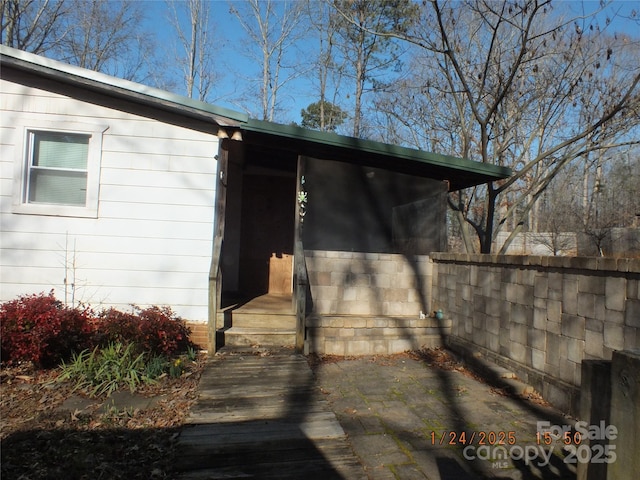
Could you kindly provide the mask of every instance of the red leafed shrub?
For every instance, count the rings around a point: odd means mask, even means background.
[[[0,305],[0,332],[2,355],[2,362],[31,361],[40,367],[51,367],[70,357],[72,353],[90,347],[94,329],[91,312],[87,309],[65,307],[61,302],[55,299],[53,291],[48,294],[43,293],[23,296]]]
[[[191,344],[188,338],[190,331],[183,320],[179,317],[168,307],[161,307],[153,306],[145,309],[135,308],[136,314],[125,313],[112,309],[106,310],[100,315],[99,326],[99,332],[101,336],[101,342],[106,343],[110,342],[133,343],[141,350],[155,354],[170,356],[185,351]]]
[[[139,318],[134,314],[122,312],[114,308],[110,308],[103,311],[98,315],[97,324],[97,335],[99,344],[104,346],[110,343],[121,343],[123,344],[136,343],[140,335],[138,325]]]

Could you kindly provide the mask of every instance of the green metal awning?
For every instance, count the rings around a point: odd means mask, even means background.
[[[433,153],[379,142],[340,135],[334,133],[311,130],[295,126],[250,119],[240,127],[243,132],[243,141],[264,146],[273,145],[275,141],[280,149],[294,151],[299,154],[315,158],[336,160],[395,171],[408,174],[448,181],[450,190],[456,190],[506,178],[511,175],[511,169],[491,164],[487,164],[453,156]]]

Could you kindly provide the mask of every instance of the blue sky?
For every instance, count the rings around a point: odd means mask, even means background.
[[[238,85],[243,84],[243,76],[260,76],[260,68],[242,54],[244,32],[237,19],[229,10],[231,1],[239,4],[238,0],[210,0],[211,13],[214,26],[214,35],[219,53],[217,61],[221,75],[220,81],[210,99],[211,103],[236,110],[242,111],[242,107],[231,100],[238,92]],[[317,100],[313,95],[313,88],[308,80],[293,81],[280,95],[285,105],[284,111],[276,120],[283,123],[300,122],[300,110]],[[169,10],[164,0],[144,0],[145,8],[148,20],[146,27],[155,32],[159,44],[170,56],[173,42],[173,28],[168,20]],[[617,0],[606,8],[612,14],[616,12],[621,13],[609,27],[620,32],[624,32],[638,38],[640,9],[640,0]],[[567,7],[572,13],[589,12],[599,8],[600,2],[595,0],[580,1],[574,0],[558,0],[555,4],[557,11]],[[634,9],[637,14],[634,20],[625,20],[623,16],[631,16]],[[258,112],[249,112],[253,117],[259,117]],[[304,49],[304,45],[298,45],[299,49]],[[175,92],[184,94],[184,90]]]
[[[232,101],[233,97],[239,94],[239,77],[246,75],[257,77],[261,74],[259,66],[254,63],[242,54],[244,31],[237,19],[230,11],[230,0],[210,0],[211,14],[214,26],[214,37],[219,50],[218,63],[221,73],[221,80],[215,91],[210,96],[211,103],[236,110],[243,111],[239,104]],[[148,20],[148,28],[156,33],[159,44],[168,49],[173,48],[174,36],[173,28],[168,19],[170,12],[164,0],[143,0],[147,5],[146,12]],[[278,121],[285,123],[292,121],[300,122],[300,110],[316,100],[310,93],[311,88],[307,81],[294,81],[286,90],[280,93],[287,102],[287,111]],[[253,116],[257,117],[259,112],[251,112]],[[185,94],[184,90],[175,92]]]

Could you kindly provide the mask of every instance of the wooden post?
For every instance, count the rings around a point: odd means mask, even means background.
[[[215,220],[213,244],[211,262],[209,274],[208,319],[208,352],[215,353],[219,348],[217,340],[217,333],[219,326],[217,320],[217,314],[221,303],[222,281],[222,275],[220,267],[224,235],[227,191],[228,159],[228,144],[229,140],[221,140],[218,156],[217,180],[215,214]]]
[[[308,284],[306,266],[302,236],[302,232],[304,221],[304,215],[306,211],[306,202],[303,198],[306,191],[304,184],[305,157],[299,155],[297,165],[296,200],[294,242],[294,269],[293,294],[294,310],[296,313],[296,336],[295,347],[297,352],[303,352],[304,348],[306,321],[306,299]]]

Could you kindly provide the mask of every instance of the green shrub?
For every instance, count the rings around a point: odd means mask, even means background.
[[[158,376],[157,361],[144,352],[137,353],[134,344],[111,343],[100,350],[98,346],[91,350],[86,350],[74,355],[69,363],[63,363],[61,367],[62,372],[58,379],[60,381],[69,380],[75,383],[75,389],[82,389],[86,391],[92,396],[109,395],[121,387],[128,387],[132,393],[143,383],[153,383]],[[149,365],[154,364],[154,370],[150,372]]]

